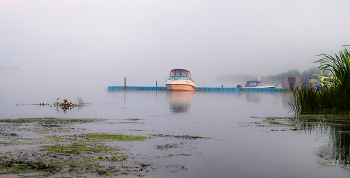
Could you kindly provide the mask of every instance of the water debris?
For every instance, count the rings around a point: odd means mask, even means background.
[[[78,97],[78,104],[73,104],[73,103],[68,101],[67,99],[63,99],[63,102],[61,102],[57,101],[61,98],[58,98],[56,102],[55,101],[54,105],[57,109],[57,111],[59,107],[60,108],[66,113],[67,110],[70,110],[74,108],[75,107],[80,107],[84,105],[82,98]]]
[[[75,103],[73,103],[64,98],[62,102],[59,101],[60,98],[55,99],[57,100],[54,104],[44,103],[44,102],[37,104],[29,104],[31,105],[45,106],[49,106],[52,107],[52,106],[56,107],[56,108],[58,112],[60,108],[61,109],[66,113],[67,110],[70,110],[74,108],[75,107],[80,107],[85,106],[89,103],[84,103],[82,98],[80,97],[78,97]],[[16,106],[19,106],[28,105],[28,104],[16,104]]]

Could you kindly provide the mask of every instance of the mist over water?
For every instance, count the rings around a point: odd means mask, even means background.
[[[117,91],[107,90],[107,86],[123,86],[125,77],[129,86],[156,86],[164,86],[171,69],[182,68],[189,70],[198,87],[235,87],[246,83],[238,79],[233,82],[216,80],[219,75],[244,74],[257,77],[277,74],[293,69],[302,71],[318,65],[312,63],[319,59],[316,55],[324,53],[331,54],[340,50],[350,42],[350,23],[346,23],[350,1],[344,0],[276,1],[272,0],[232,1],[183,0],[175,1],[154,0],[148,1],[123,0],[85,1],[1,0],[0,8],[0,119],[35,118],[53,117],[58,118],[101,118],[108,119],[105,123],[77,125],[77,129],[86,129],[86,133],[106,133],[149,136],[156,134],[200,136],[211,138],[188,141],[171,138],[156,137],[147,141],[118,143],[135,155],[142,155],[135,159],[142,162],[146,160],[161,165],[182,165],[189,169],[171,173],[165,169],[148,173],[150,177],[349,177],[348,154],[349,143],[340,140],[347,140],[348,127],[337,128],[327,123],[297,125],[284,117],[294,116],[289,105],[293,98],[290,92],[182,92],[156,91]],[[65,111],[52,105],[64,99],[76,103],[80,96],[88,105]],[[167,150],[158,150],[155,145],[184,142],[186,146]],[[25,145],[14,145],[10,147],[0,146],[0,154],[5,150],[22,149]],[[169,157],[172,154],[189,154],[190,156]],[[9,141],[0,133],[0,142]],[[135,123],[127,119],[141,119]],[[323,162],[332,167],[324,167]]]
[[[344,0],[334,1],[297,1],[289,2],[267,1],[251,1],[247,2],[225,1],[216,2],[208,1],[117,1],[107,0],[102,2],[94,1],[51,1],[33,0],[29,1],[19,0],[2,0],[0,4],[0,26],[2,30],[0,37],[0,66],[7,68],[18,67],[22,74],[13,78],[6,74],[5,78],[6,85],[24,85],[28,87],[66,87],[83,88],[88,87],[103,88],[109,85],[123,85],[124,76],[128,79],[128,85],[153,86],[157,80],[160,87],[164,84],[171,69],[182,68],[189,69],[201,86],[217,85],[209,80],[219,75],[242,74],[257,76],[274,75],[292,69],[305,70],[316,65],[311,63],[319,59],[316,55],[341,50],[349,41],[350,24],[344,22],[349,2]],[[335,24],[336,28],[324,24]]]
[[[150,136],[155,134],[200,136],[209,138],[190,141],[180,140],[173,138],[153,138],[146,141],[136,142],[117,142],[118,146],[122,146],[129,150],[136,157],[133,161],[145,162],[145,156],[148,163],[163,165],[181,165],[187,168],[186,170],[177,170],[174,174],[162,168],[148,173],[145,176],[154,177],[248,177],[294,177],[298,176],[315,177],[327,177],[331,176],[342,177],[348,176],[347,168],[342,168],[341,164],[335,164],[336,158],[331,157],[333,151],[339,148],[336,145],[332,146],[333,137],[330,132],[331,128],[323,126],[315,127],[309,130],[296,130],[285,117],[290,117],[294,115],[289,105],[293,98],[291,92],[189,92],[116,90],[96,89],[54,89],[30,90],[25,89],[21,90],[2,90],[0,97],[0,106],[2,110],[1,119],[32,118],[52,117],[57,118],[103,118],[108,120],[104,123],[76,125],[74,130],[85,129],[84,133],[107,133]],[[65,112],[61,108],[51,107],[56,98],[65,99],[74,103],[79,95],[87,105],[82,107],[77,107]],[[155,145],[171,144],[183,144],[177,148],[170,148],[166,150],[157,150]],[[331,168],[320,167],[322,162],[335,166]],[[178,156],[167,158],[170,154],[189,154],[189,156]],[[44,106],[37,105],[41,102],[49,104]],[[132,119],[138,119],[138,121],[129,121]],[[15,147],[16,150],[23,147]]]

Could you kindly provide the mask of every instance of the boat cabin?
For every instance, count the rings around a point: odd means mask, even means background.
[[[305,84],[313,86],[317,86],[330,85],[331,79],[333,79],[333,77],[328,77],[317,74],[311,74],[313,75],[309,75],[305,77]]]
[[[256,80],[250,80],[252,81],[247,81],[247,82],[245,86],[246,87],[251,87],[264,86],[263,82]]]
[[[170,71],[170,73],[169,80],[174,79],[192,80],[191,76],[190,71],[183,69],[174,69]]]

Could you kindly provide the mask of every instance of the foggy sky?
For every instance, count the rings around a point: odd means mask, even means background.
[[[245,74],[261,76],[280,73],[292,69],[304,70],[316,66],[313,62],[319,59],[316,55],[323,53],[329,54],[336,53],[350,43],[350,28],[348,8],[350,0],[238,0],[104,0],[0,0],[0,66],[9,68],[18,67],[23,75],[14,76],[1,74],[0,78],[6,82],[33,84],[37,86],[72,85],[83,87],[92,86],[105,89],[109,85],[123,85],[123,77],[127,78],[128,85],[154,86],[156,80],[160,86],[164,84],[172,68],[186,68],[204,85],[206,77],[214,78],[221,74]]]

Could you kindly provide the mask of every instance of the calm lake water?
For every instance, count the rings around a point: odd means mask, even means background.
[[[117,143],[126,148],[134,155],[138,155],[138,160],[161,165],[181,165],[187,169],[166,167],[145,173],[145,177],[191,177],[196,178],[211,177],[245,177],[249,178],[266,177],[349,177],[349,142],[348,129],[340,130],[342,134],[332,126],[324,125],[308,125],[308,128],[297,129],[287,119],[293,115],[288,104],[292,98],[292,94],[288,92],[181,92],[159,91],[110,91],[102,90],[1,90],[0,97],[0,119],[7,119],[43,117],[68,118],[101,118],[109,120],[118,120],[139,119],[139,122],[128,122],[117,124],[102,123],[96,124],[83,124],[79,127],[86,129],[87,133],[109,133],[148,136],[158,134],[170,135],[174,136],[179,135],[199,136],[207,138],[192,140],[183,140],[172,137],[156,137],[145,141],[123,142]],[[65,111],[49,106],[56,102],[56,98],[67,99],[75,103],[79,95],[87,106]],[[170,144],[182,145],[175,148],[163,149],[157,149],[155,145],[163,145]],[[47,106],[32,105],[45,102],[51,104]],[[0,151],[7,150],[6,146],[1,146]],[[12,145],[11,149],[23,149],[18,147]],[[170,154],[183,156],[165,157]]]

